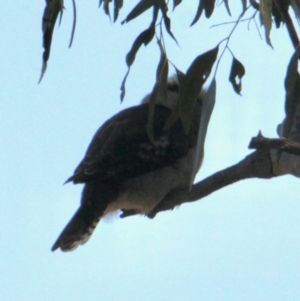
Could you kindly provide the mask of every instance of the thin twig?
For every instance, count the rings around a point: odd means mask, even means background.
[[[214,76],[212,77],[216,77],[217,72],[220,61],[223,56],[225,51],[228,47],[229,41],[232,35],[239,23],[241,19],[247,10],[250,6],[248,6],[245,11],[242,12],[236,21],[235,24],[227,37],[221,41],[220,41],[218,45],[219,45],[224,41],[226,41],[226,44],[218,60],[217,61],[215,69]]]
[[[237,21],[228,21],[230,22],[225,22],[217,24],[215,24],[209,27],[211,28],[220,26],[225,25],[236,24]],[[257,12],[255,12],[251,17],[239,20],[239,24],[240,22],[251,21],[253,17],[254,17]]]

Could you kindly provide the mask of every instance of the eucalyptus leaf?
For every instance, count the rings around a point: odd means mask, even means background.
[[[229,15],[230,17],[231,15],[231,13],[228,1],[229,0],[225,0],[223,1],[227,11]]]
[[[202,14],[202,13],[204,9],[206,18],[210,18],[211,14],[212,15],[215,5],[215,0],[199,0],[198,8],[197,9],[196,14],[193,21],[192,20],[191,26],[195,24],[200,18]]]
[[[123,5],[123,0],[114,0],[114,16],[113,20],[115,23],[118,17],[119,13],[119,12]]]
[[[142,44],[146,45],[145,46],[153,39],[155,32],[155,28],[153,24],[149,27],[149,28],[145,30],[137,37],[132,46],[129,52],[127,53],[126,58],[126,63],[128,67],[132,65],[135,59],[137,52]]]
[[[47,3],[45,8],[44,11],[42,22],[43,38],[43,45],[44,49],[43,58],[43,62],[40,79],[39,78],[39,83],[40,83],[46,70],[47,66],[47,62],[50,56],[51,45],[52,41],[53,32],[56,21],[59,14],[63,15],[62,14],[64,7],[63,0],[47,0],[46,3]]]
[[[137,17],[153,6],[157,4],[155,0],[141,0],[131,11],[127,16],[121,23],[122,24],[126,23]]]
[[[198,134],[197,142],[196,155],[193,170],[191,176],[190,189],[191,189],[196,175],[202,164],[204,156],[204,147],[208,126],[209,122],[214,108],[216,96],[216,82],[215,77],[211,83],[207,90],[204,94],[202,101],[202,106],[200,124]]]
[[[242,78],[245,74],[245,69],[242,63],[239,61],[234,57],[233,58],[229,79],[229,80],[232,84],[233,88],[236,93],[240,95],[241,90],[242,88],[242,84],[241,80]]]
[[[272,0],[261,0],[259,4],[260,15],[261,23],[264,27],[265,29],[265,36],[267,44],[273,48],[270,38],[270,34],[272,26]]]
[[[167,92],[168,70],[168,60],[165,52],[160,40],[158,40],[158,44],[161,54],[159,63],[157,67],[156,76],[156,82],[153,88],[152,92],[150,96],[149,107],[148,121],[147,126],[147,131],[149,139],[155,146],[155,142],[156,143],[153,132],[153,121],[154,115],[155,105],[157,98],[159,98],[167,100]]]
[[[180,90],[179,99],[179,106],[180,118],[184,128],[187,135],[190,128],[191,118],[196,99],[200,92],[202,87],[209,75],[217,57],[218,51],[218,45],[217,47],[197,57],[196,58],[188,69]]]
[[[178,77],[180,88],[178,102],[176,109],[172,113],[166,123],[165,128],[166,129],[170,128],[180,117],[185,133],[187,134],[189,133],[191,122],[191,117],[193,113],[195,103],[203,85],[208,77],[211,71],[213,65],[217,57],[218,51],[218,45],[217,47],[202,54],[196,57],[188,69],[185,75],[184,74],[177,72],[181,75]]]
[[[173,12],[177,6],[183,1],[181,0],[173,0]]]

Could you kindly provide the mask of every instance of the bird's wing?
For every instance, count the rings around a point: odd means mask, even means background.
[[[92,179],[97,178],[106,181],[119,180],[125,178],[135,177],[146,173],[172,164],[185,155],[188,151],[196,142],[197,129],[193,126],[189,136],[185,135],[182,125],[179,121],[167,131],[162,130],[171,112],[172,111],[160,105],[155,106],[155,111],[153,125],[154,136],[157,142],[156,145],[150,142],[147,132],[148,113],[149,107],[148,103],[134,107],[124,110],[114,116],[103,124],[95,134],[88,148],[84,158],[75,170],[74,175],[70,177],[67,181],[73,181],[74,183],[87,182]]]

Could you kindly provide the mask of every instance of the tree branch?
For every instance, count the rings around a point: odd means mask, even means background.
[[[266,150],[275,149],[281,150],[294,155],[300,156],[300,144],[291,140],[285,138],[271,139],[260,136],[256,137],[253,137],[251,141],[250,140],[249,148],[252,149],[262,149]]]
[[[295,49],[298,47],[299,43],[299,39],[292,20],[290,16],[288,11],[288,7],[285,0],[274,0],[273,2],[277,7],[281,14],[282,18],[286,25],[290,38]]]
[[[158,212],[175,209],[173,208],[184,203],[197,201],[218,190],[224,187],[244,179],[255,178],[263,178],[268,179],[276,176],[273,172],[271,159],[268,150],[257,150],[238,163],[230,167],[216,173],[199,182],[193,186],[190,192],[186,190],[182,190],[174,192],[166,196],[147,216],[150,218],[154,218]]]

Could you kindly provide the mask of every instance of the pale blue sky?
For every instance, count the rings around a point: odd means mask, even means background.
[[[239,301],[295,301],[300,300],[300,208],[299,179],[289,176],[268,180],[247,180],[221,190],[198,202],[184,205],[174,211],[161,213],[153,220],[141,217],[133,217],[108,223],[101,222],[88,243],[70,253],[50,252],[50,248],[60,232],[77,208],[82,186],[61,185],[71,174],[81,159],[96,129],[109,117],[124,108],[138,103],[142,97],[152,89],[159,53],[156,43],[141,48],[127,82],[127,93],[124,103],[120,105],[119,88],[126,69],[124,58],[136,36],[148,26],[152,12],[121,27],[120,23],[133,6],[125,5],[116,24],[111,24],[101,9],[97,9],[98,2],[77,0],[78,18],[73,48],[68,49],[72,18],[71,1],[65,1],[66,10],[60,28],[56,28],[47,72],[41,84],[37,85],[41,67],[42,47],[41,18],[45,1],[4,1],[1,6],[0,28],[1,86],[0,92],[1,190],[1,225],[0,270],[1,274],[0,299],[7,301],[93,300],[128,301],[168,300]],[[277,124],[284,118],[284,97],[283,80],[293,49],[284,28],[272,32],[273,51],[259,36],[252,22],[249,32],[244,22],[232,37],[230,48],[246,68],[241,97],[234,93],[228,80],[231,57],[227,51],[222,61],[217,78],[217,101],[208,133],[204,163],[197,177],[197,181],[239,161],[250,152],[247,148],[250,138],[261,130],[265,136],[275,137]],[[211,20],[202,19],[193,28],[189,27],[198,1],[184,1],[172,15],[172,27],[180,48],[166,35],[168,56],[184,72],[197,55],[212,48],[230,32],[231,25],[209,29],[210,25],[237,18],[241,1],[230,1],[233,18],[228,18],[223,6]]]

